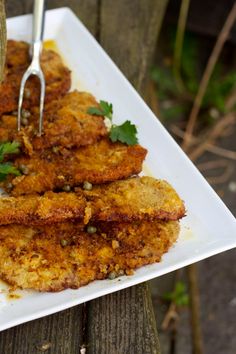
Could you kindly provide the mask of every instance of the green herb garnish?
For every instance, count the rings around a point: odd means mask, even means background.
[[[125,143],[129,145],[134,145],[138,143],[137,134],[137,130],[136,126],[129,121],[125,121],[122,125],[119,126],[113,125],[110,131],[110,138],[112,142],[121,141],[119,142]]]
[[[10,154],[14,154],[19,153],[19,149],[20,145],[19,142],[18,142],[12,141],[14,142],[5,142],[0,144],[0,162],[2,162],[5,156],[5,155]]]
[[[137,130],[136,126],[129,121],[128,120],[123,123],[124,124],[117,126],[119,125],[112,124],[109,136],[112,142],[121,141],[119,142],[125,143],[129,145],[134,145],[138,143],[137,134]],[[91,114],[92,115],[97,115],[109,118],[111,122],[112,120],[113,116],[113,105],[110,103],[101,100],[99,103],[99,107],[92,107],[88,108],[87,113]]]
[[[0,181],[3,181],[6,177],[8,174],[19,175],[20,175],[20,173],[18,169],[9,162],[1,162],[4,160],[5,156],[11,154],[15,154],[19,153],[19,148],[20,144],[17,142],[13,142],[5,142],[0,144]]]
[[[99,107],[92,107],[88,108],[87,113],[92,114],[90,115],[94,115],[103,116],[109,118],[111,120],[112,120],[113,108],[112,104],[102,100],[99,103]]]

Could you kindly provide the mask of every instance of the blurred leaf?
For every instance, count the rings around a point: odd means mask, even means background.
[[[156,84],[157,86],[158,95],[159,99],[163,99],[168,98],[171,96],[176,96],[178,93],[174,78],[173,79],[172,73],[170,69],[165,69],[160,66],[161,67],[156,67],[152,68],[151,73],[151,77]]]
[[[207,88],[205,96],[203,100],[203,108],[207,107],[212,106],[218,109],[221,113],[225,113],[225,104],[226,100],[230,93],[236,86],[236,72],[235,70],[231,71],[224,75],[223,75],[222,71],[223,71],[222,67],[218,64],[218,65],[214,71],[214,72]]]
[[[176,104],[175,102],[175,104],[167,108],[161,108],[161,116],[166,120],[171,120],[179,117],[185,115],[186,111],[186,109],[184,105],[182,104]]]
[[[181,75],[185,90],[179,91],[176,84],[171,65],[173,61],[173,57],[176,34],[176,28],[172,27],[168,27],[167,34],[163,43],[164,52],[159,65],[153,68],[151,74],[151,78],[155,81],[157,88],[157,92],[162,118],[167,121],[172,119],[187,118],[190,112],[193,100],[198,91],[201,77],[205,68],[201,65],[203,57],[201,51],[202,42],[200,37],[190,32],[185,32],[181,62]],[[236,70],[226,67],[222,61],[218,61],[208,84],[199,115],[199,122],[202,128],[211,124],[215,121],[215,117],[213,117],[208,113],[210,109],[215,109],[219,112],[219,116],[226,113],[226,101],[232,91],[236,89]],[[166,106],[164,101],[172,101],[175,105]]]
[[[187,89],[190,93],[196,93],[199,85],[198,73],[199,69],[199,43],[195,36],[188,32],[185,33],[181,62],[181,68],[184,82]]]
[[[187,306],[189,302],[189,295],[188,297],[186,286],[184,282],[178,281],[175,286],[175,288],[172,292],[168,292],[163,295],[163,299],[164,299],[170,302],[174,302],[177,306]]]

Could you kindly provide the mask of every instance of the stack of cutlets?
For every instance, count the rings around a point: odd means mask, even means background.
[[[21,77],[29,62],[28,45],[22,42],[9,41],[5,79],[0,88],[0,141],[20,141],[21,154],[12,157],[12,163],[23,173],[19,176],[8,175],[2,186],[11,195],[0,199],[0,277],[14,287],[44,291],[58,291],[68,288],[77,288],[97,279],[112,279],[125,274],[132,274],[133,270],[144,265],[160,261],[161,257],[177,239],[179,232],[179,219],[185,215],[185,208],[183,202],[173,188],[165,181],[147,177],[139,177],[147,151],[138,144],[130,146],[119,142],[112,143],[102,117],[88,114],[89,107],[99,107],[92,94],[76,91],[67,93],[70,88],[70,72],[63,64],[59,55],[49,50],[44,50],[42,56],[42,66],[46,80],[46,102],[44,116],[44,133],[42,137],[37,137],[38,115],[37,102],[39,94],[37,83],[33,79],[28,83],[23,118],[24,127],[19,134],[16,128],[16,118],[15,113]]]

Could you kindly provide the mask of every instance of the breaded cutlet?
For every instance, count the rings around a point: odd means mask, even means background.
[[[103,117],[90,115],[86,112],[90,106],[99,106],[95,99],[91,94],[84,92],[79,92],[75,90],[56,100],[45,105],[44,114],[44,122],[43,133],[41,137],[37,137],[38,121],[38,107],[33,107],[26,113],[30,116],[27,119],[27,123],[18,134],[17,130],[17,117],[10,115],[3,115],[0,119],[0,141],[18,140],[21,144],[22,150],[28,155],[32,155],[33,152],[38,153],[45,149],[59,146],[69,148],[74,147],[78,147],[95,143],[100,138],[108,135]]]
[[[141,222],[132,223],[110,224],[109,228],[101,224],[97,226],[97,231],[91,235],[78,224],[71,223],[34,227],[35,228],[20,225],[0,226],[0,278],[16,288],[29,289],[40,291],[59,291],[69,288],[78,288],[92,281],[108,278],[112,279],[120,275],[129,274],[135,269],[145,265],[160,261],[162,256],[177,239],[179,231],[179,223],[174,221],[163,222],[159,221],[149,222]]]
[[[76,149],[49,149],[44,151],[40,154],[36,153],[30,157],[26,156],[16,157],[13,163],[19,170],[23,166],[26,174],[17,177],[9,176],[3,185],[3,189],[9,187],[8,192],[12,195],[16,196],[25,194],[40,193],[51,190],[62,190],[66,186],[70,188],[83,184],[83,182],[88,181],[93,184],[107,183],[118,179],[127,178],[142,171],[142,164],[147,152],[144,148],[139,145],[130,146],[118,142],[113,144],[109,139],[104,138],[95,144]]]
[[[10,40],[7,41],[7,49],[5,73],[4,79],[0,86],[0,115],[17,110],[20,85],[21,79],[26,69],[30,65],[29,45],[25,42]],[[70,70],[64,65],[60,56],[55,52],[51,50],[43,50],[41,57],[41,66],[45,76],[46,86],[46,91],[45,102],[49,102],[65,94],[70,89],[71,81]],[[40,88],[36,77],[32,77],[27,81],[23,107],[27,108],[38,105]]]
[[[157,180],[151,177],[136,177],[125,180],[112,182],[101,186],[94,186],[92,191],[86,191],[78,187],[76,192],[62,193],[47,192],[41,196],[33,195],[14,197],[6,197],[0,198],[0,225],[16,223],[28,225],[35,224],[47,224],[72,220],[83,220],[85,224],[92,222],[105,221],[128,222],[140,220],[153,220],[157,219],[170,220],[177,220],[185,215],[185,209],[184,204],[174,189],[165,181],[161,180]]]

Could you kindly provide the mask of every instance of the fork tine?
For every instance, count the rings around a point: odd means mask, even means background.
[[[45,11],[45,0],[34,0],[33,23],[32,49],[32,58],[31,63],[22,78],[19,95],[18,107],[17,128],[19,132],[21,128],[21,118],[22,106],[24,95],[25,84],[30,75],[34,75],[38,77],[40,81],[40,89],[41,87],[40,96],[39,122],[39,130],[38,135],[41,136],[43,128],[43,113],[45,93],[45,80],[44,75],[41,69],[40,62],[40,57],[42,48],[43,36],[44,25]]]
[[[23,76],[21,82],[19,95],[18,106],[18,111],[17,124],[17,128],[19,132],[21,128],[21,116],[22,106],[24,94],[24,90],[26,82],[30,75],[29,71],[26,71]]]
[[[45,82],[44,77],[42,73],[43,72],[38,73],[40,74],[39,76],[41,88],[40,97],[40,106],[39,123],[39,136],[41,136],[43,128],[43,111],[44,107],[45,91]]]

